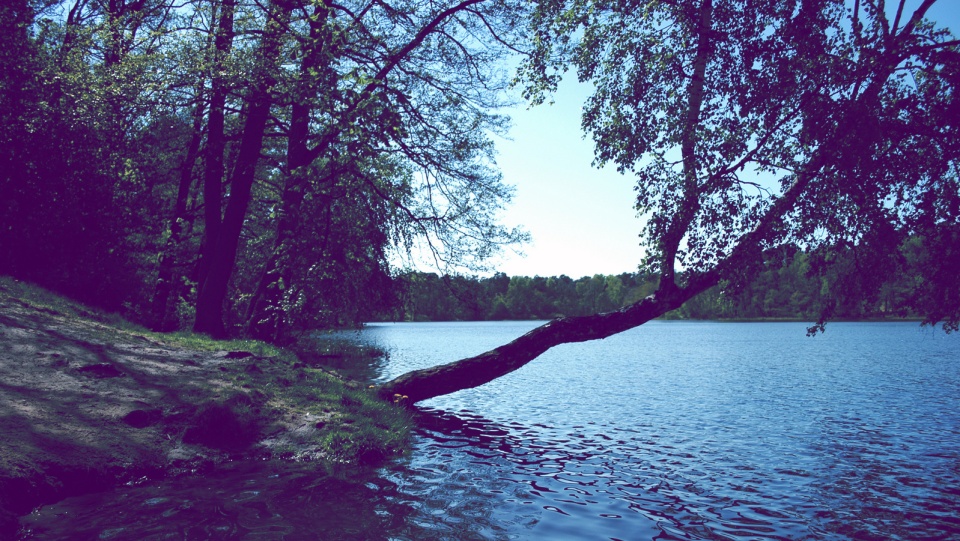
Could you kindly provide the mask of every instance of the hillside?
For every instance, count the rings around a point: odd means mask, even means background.
[[[206,350],[174,344],[185,339],[129,330],[106,322],[109,318],[10,279],[0,279],[0,468],[0,540],[15,536],[18,517],[47,502],[125,482],[146,482],[158,476],[195,474],[222,461],[256,457],[343,462],[376,462],[404,450],[410,417],[403,409],[378,400],[358,383],[348,382],[320,368],[307,365],[291,355],[253,342],[223,344],[247,347],[243,350]],[[218,344],[199,341],[195,344],[209,348]]]

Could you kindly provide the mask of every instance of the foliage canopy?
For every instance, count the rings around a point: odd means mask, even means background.
[[[906,304],[948,330],[960,329],[960,278],[941,264],[955,262],[960,251],[960,183],[955,154],[960,138],[957,111],[958,41],[923,18],[935,0],[925,0],[911,13],[902,0],[890,16],[881,0],[821,0],[770,2],[750,0],[649,1],[541,0],[530,22],[534,49],[519,70],[528,98],[540,102],[570,66],[595,88],[584,109],[583,127],[594,138],[596,162],[611,162],[637,178],[637,210],[647,218],[643,241],[648,255],[643,267],[660,279],[653,294],[613,312],[556,319],[499,348],[455,362],[402,375],[381,387],[383,397],[397,392],[416,401],[483,384],[519,368],[557,344],[603,339],[668,313],[718,284],[739,288],[753,278],[766,255],[791,243],[818,256],[810,268],[829,277],[832,288],[810,333],[817,332],[845,298],[875,298],[898,272],[910,272],[917,282]],[[919,267],[903,255],[919,242],[933,248],[942,263]]]
[[[913,276],[912,288],[897,287],[904,310],[956,329],[960,320],[960,277],[949,269],[960,263],[960,187],[957,173],[960,66],[956,39],[924,18],[934,0],[922,0],[914,10],[873,0],[700,0],[691,2],[579,0],[420,2],[288,0],[13,0],[3,8],[0,90],[0,270],[138,316],[160,330],[191,324],[212,335],[240,332],[279,341],[311,327],[356,323],[399,302],[391,254],[413,253],[422,242],[435,263],[480,268],[500,247],[523,240],[524,234],[498,224],[497,213],[512,195],[495,166],[490,136],[507,128],[497,110],[509,81],[501,66],[509,54],[524,50],[517,80],[533,103],[544,101],[567,69],[595,87],[584,108],[583,126],[595,142],[597,164],[611,163],[636,180],[636,210],[645,217],[643,272],[657,277],[657,290],[630,305],[654,318],[718,284],[732,292],[745,289],[773,254],[794,246],[809,256],[809,272],[829,284],[819,311],[821,322],[858,299],[875,301],[895,277]]]
[[[495,112],[504,100],[507,79],[498,64],[514,43],[520,7],[497,0],[468,0],[444,3],[288,0],[18,0],[3,7],[2,150],[0,270],[136,316],[161,330],[194,323],[198,330],[217,335],[243,331],[277,341],[310,327],[356,323],[393,301],[391,258],[425,242],[437,262],[479,268],[501,247],[523,240],[523,232],[500,225],[496,215],[512,194],[495,168],[490,136],[506,128],[506,119]]]
[[[637,210],[648,219],[643,237],[648,256],[644,269],[660,274],[665,282],[682,286],[688,278],[674,278],[678,268],[689,277],[712,273],[735,282],[743,279],[743,268],[763,261],[757,254],[789,243],[826,254],[826,248],[855,250],[859,257],[844,278],[846,285],[868,296],[899,272],[913,271],[923,283],[911,303],[931,321],[944,321],[954,329],[960,316],[956,295],[960,282],[941,273],[938,266],[907,268],[901,251],[912,238],[933,245],[950,261],[956,260],[960,189],[956,159],[960,143],[960,104],[957,99],[960,63],[956,41],[949,33],[923,18],[934,1],[924,1],[911,13],[903,2],[886,10],[884,2],[860,1],[762,2],[747,0],[624,2],[547,0],[539,2],[533,22],[535,51],[520,69],[528,97],[541,102],[568,68],[595,87],[584,108],[583,126],[595,143],[597,164],[611,163],[636,178]]]

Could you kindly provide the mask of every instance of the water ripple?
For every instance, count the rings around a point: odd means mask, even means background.
[[[808,340],[801,324],[658,323],[596,343],[559,347],[517,372],[481,388],[430,401],[420,412],[414,452],[377,472],[317,471],[315,464],[234,464],[211,474],[72,499],[42,509],[22,522],[30,529],[29,539],[367,539],[382,540],[619,539],[735,540],[960,539],[960,352],[958,338],[917,332],[913,325],[833,324],[825,335]],[[374,327],[354,337],[390,351],[390,363],[362,368],[376,379],[488,349],[524,332],[529,323]]]

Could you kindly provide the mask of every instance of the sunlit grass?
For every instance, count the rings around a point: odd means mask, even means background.
[[[284,357],[290,360],[295,360],[296,356],[288,350],[260,341],[247,339],[215,340],[206,335],[185,331],[180,331],[169,333],[158,333],[144,330],[142,334],[146,337],[172,345],[202,351],[245,351],[261,357]]]

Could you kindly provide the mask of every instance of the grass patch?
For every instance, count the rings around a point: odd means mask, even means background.
[[[272,422],[279,423],[292,420],[302,428],[304,423],[313,425],[294,443],[273,451],[285,458],[310,460],[317,459],[339,463],[375,464],[388,457],[400,455],[408,449],[413,416],[406,408],[385,402],[377,397],[374,390],[360,383],[343,379],[320,368],[311,367],[289,352],[284,351],[278,356],[253,356],[249,362],[239,363],[238,369],[225,376],[236,388],[256,395],[254,402],[263,405],[259,408]],[[239,347],[234,349],[249,351],[256,348]],[[245,344],[234,341],[232,345],[241,347]]]
[[[212,395],[219,391],[211,390],[211,398],[198,406],[184,437],[185,441],[228,450],[247,448],[263,436],[281,430],[285,423],[295,425],[309,419],[313,426],[303,437],[287,446],[290,457],[319,458],[333,462],[374,463],[402,453],[408,448],[412,416],[405,408],[382,401],[366,385],[346,380],[316,366],[315,359],[302,359],[290,350],[253,340],[214,340],[206,336],[187,332],[156,333],[128,321],[118,315],[91,308],[28,283],[7,277],[0,277],[0,294],[22,305],[61,317],[91,320],[110,328],[97,331],[97,341],[109,343],[125,339],[120,334],[145,338],[165,347],[208,352],[239,351],[252,353],[226,365],[218,378],[235,392],[228,400],[217,400]],[[336,349],[319,351],[320,356],[371,356],[383,353],[369,348],[353,348],[341,342]]]
[[[56,315],[78,317],[92,320],[114,326],[123,329],[138,329],[142,328],[126,320],[118,314],[90,307],[52,292],[34,284],[6,276],[0,276],[0,292],[4,293],[18,301],[23,305]]]
[[[259,357],[273,357],[282,358],[288,361],[295,362],[298,358],[293,352],[261,341],[247,339],[215,340],[206,335],[194,333],[187,331],[179,331],[171,333],[160,333],[149,331],[144,331],[144,335],[151,339],[184,348],[205,351],[243,351],[252,353]]]
[[[412,415],[406,409],[380,400],[373,391],[354,382],[345,381],[332,376],[320,369],[300,368],[295,376],[296,381],[275,396],[272,402],[285,410],[288,414],[316,419],[313,445],[322,458],[336,462],[376,463],[387,457],[401,454],[408,448],[410,430],[413,423]]]
[[[169,333],[160,333],[151,331],[141,325],[131,322],[118,314],[91,307],[52,292],[34,284],[6,276],[0,276],[0,291],[23,305],[56,315],[81,318],[91,320],[111,326],[118,330],[136,334],[169,345],[202,351],[248,351],[258,356],[285,357],[291,360],[297,358],[291,352],[264,342],[244,339],[230,340],[215,340],[205,335],[184,331]]]

